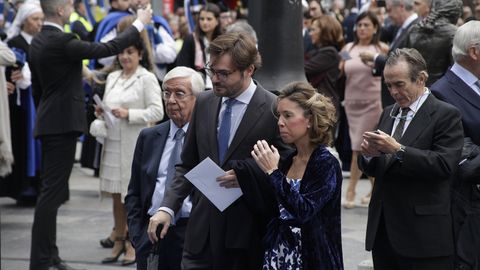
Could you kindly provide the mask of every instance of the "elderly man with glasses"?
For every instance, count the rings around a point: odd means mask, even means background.
[[[359,158],[359,167],[369,176],[376,177],[369,207],[366,241],[366,249],[371,250],[375,270],[449,270],[453,269],[454,242],[450,209],[450,186],[459,161],[463,143],[463,130],[459,111],[454,107],[435,98],[425,86],[428,75],[426,71],[426,62],[416,49],[397,49],[391,53],[387,59],[384,72],[385,82],[396,104],[385,108],[382,114],[376,131],[364,132],[364,140],[361,147],[363,156]]]
[[[185,67],[176,67],[166,74],[162,85],[163,91],[163,96],[166,106],[166,112],[170,120],[154,127],[142,130],[137,141],[133,160],[132,173],[125,202],[127,211],[129,234],[136,251],[137,269],[147,270],[147,259],[152,248],[152,243],[148,240],[147,230],[149,218],[156,213],[164,196],[166,188],[172,182],[174,167],[179,161],[185,134],[188,128],[197,95],[204,91],[205,86],[202,77],[193,69]],[[163,258],[164,269],[180,270],[180,263],[182,255],[186,227],[192,204],[188,197],[183,202],[181,209],[177,214],[176,222],[168,235],[163,241],[163,247],[159,251],[159,257]]]

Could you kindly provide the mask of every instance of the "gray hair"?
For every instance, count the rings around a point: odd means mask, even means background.
[[[389,54],[386,61],[385,65],[390,67],[395,65],[403,61],[408,65],[409,69],[409,76],[411,81],[414,82],[422,72],[427,72],[427,65],[425,60],[422,56],[416,49],[412,48],[404,48],[400,49],[396,49]],[[428,79],[428,73],[427,75]]]
[[[164,77],[162,85],[162,89],[165,88],[165,82],[172,79],[177,78],[190,78],[190,79],[192,94],[196,96],[205,90],[205,84],[203,79],[201,75],[196,71],[190,68],[182,66],[178,66],[168,72]]]
[[[254,39],[255,43],[258,43],[258,39],[255,31],[253,28],[246,20],[241,19],[239,20],[238,20],[234,23],[230,25],[226,28],[226,33],[237,32],[241,32],[246,34],[250,36]]]
[[[67,4],[69,0],[40,0],[41,7],[44,13],[45,17],[56,17],[57,15],[57,9],[59,6],[63,6]]]
[[[403,4],[405,8],[405,10],[409,11],[413,11],[414,7],[414,0],[390,0],[390,2],[392,5],[393,6],[398,6]]]
[[[468,50],[472,45],[478,46],[480,43],[480,21],[473,20],[464,24],[458,28],[454,37],[453,42],[452,52],[452,56],[456,62],[462,58],[468,55]]]

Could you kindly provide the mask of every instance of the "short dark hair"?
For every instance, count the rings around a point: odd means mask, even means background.
[[[57,15],[57,8],[62,5],[66,5],[68,0],[41,0],[40,5],[41,3],[41,7],[46,18],[47,17],[56,17]]]
[[[234,65],[238,70],[242,71],[246,70],[249,66],[254,65],[255,69],[261,68],[261,57],[256,47],[256,43],[254,42],[253,38],[248,35],[244,33],[238,32],[233,32],[231,33],[222,34],[211,42],[207,50],[210,55],[214,57],[219,57],[226,54],[230,55]]]
[[[421,73],[423,71],[427,72],[427,65],[425,60],[422,56],[416,49],[410,48],[403,48],[401,49],[396,49],[388,55],[385,66],[392,66],[396,64],[401,61],[405,61],[409,68],[409,77],[412,82],[416,81],[418,77]]]

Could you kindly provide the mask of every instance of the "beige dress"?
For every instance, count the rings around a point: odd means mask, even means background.
[[[361,150],[361,144],[363,140],[362,134],[366,131],[371,131],[376,127],[382,111],[381,98],[381,77],[373,77],[371,68],[363,63],[359,57],[359,53],[365,51],[369,51],[377,54],[380,50],[373,45],[365,46],[355,45],[352,49],[352,44],[348,44],[345,48],[349,53],[352,59],[345,61],[344,69],[346,76],[345,96],[344,105],[349,126],[349,133],[351,141],[352,150],[357,151]]]

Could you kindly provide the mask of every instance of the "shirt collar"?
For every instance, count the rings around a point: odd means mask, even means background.
[[[246,90],[238,96],[235,99],[240,102],[248,105],[254,94],[257,86],[255,84],[252,78],[250,82],[250,83]],[[222,99],[222,103],[223,103],[230,98],[224,97]]]
[[[20,35],[25,39],[28,44],[31,44],[33,37],[33,36],[23,31],[21,31]]]
[[[479,80],[476,76],[459,64],[455,62],[451,69],[452,72],[456,75],[470,87],[472,88],[476,87],[473,85]]]
[[[409,108],[415,115],[419,109],[426,100],[429,94],[430,94],[430,90],[426,87],[425,86],[423,94],[418,97],[413,103],[409,105]]]
[[[52,26],[62,31],[63,33],[64,31],[63,27],[58,24],[48,21],[46,21],[45,20],[44,25]]]
[[[412,22],[418,18],[418,15],[415,13],[414,13],[408,17],[404,22],[401,27],[402,29],[406,29]]]
[[[170,118],[170,125],[169,138],[173,139],[176,133],[179,128]],[[186,133],[188,129],[189,123],[187,122],[182,128],[185,133]]]

